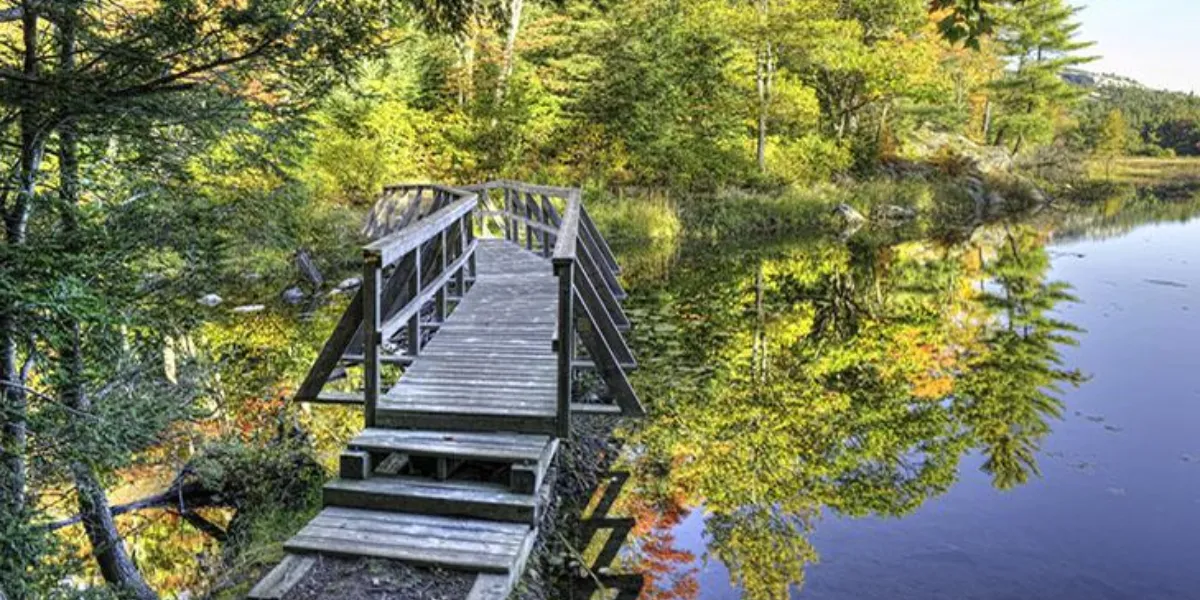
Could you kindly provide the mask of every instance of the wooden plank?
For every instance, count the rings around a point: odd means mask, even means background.
[[[538,535],[538,531],[535,527],[527,536],[509,572],[505,574],[482,573],[476,579],[466,600],[505,600],[511,593],[516,584],[520,579],[526,567],[527,561]]]
[[[369,477],[372,471],[370,454],[364,451],[346,450],[339,455],[339,477],[349,479],[365,479]]]
[[[572,413],[607,415],[621,415],[622,411],[621,407],[612,404],[576,403],[572,403],[571,407]]]
[[[309,371],[295,396],[297,401],[310,401],[318,395],[334,368],[361,326],[363,315],[363,291],[361,286],[351,300]]]
[[[416,456],[436,456],[500,462],[509,462],[525,460],[537,461],[550,441],[548,437],[508,433],[481,434],[465,432],[448,433],[424,431],[410,431],[379,429],[368,429],[350,441],[350,446],[373,451],[403,452]]]
[[[379,358],[380,363],[384,364],[401,365],[410,365],[414,363],[414,357],[402,355],[381,355]],[[361,354],[347,354],[342,357],[342,361],[353,363],[362,363],[366,358]]]
[[[436,550],[418,547],[390,545],[378,542],[364,544],[362,540],[347,540],[335,538],[297,535],[284,544],[284,549],[293,552],[309,552],[351,557],[359,557],[364,556],[402,561],[420,565],[489,572],[507,572],[511,567],[511,563],[495,556],[467,554],[451,550]]]
[[[584,243],[579,249],[577,265],[582,267],[587,276],[588,280],[599,287],[593,288],[618,331],[628,331],[630,327],[630,322],[624,312],[619,300],[603,279],[603,274],[608,271],[597,264],[589,248]]]
[[[281,600],[304,578],[316,563],[316,557],[287,554],[281,562],[269,572],[267,576],[258,582],[250,592],[248,596],[249,600]]]
[[[418,429],[442,429],[458,431],[503,431],[554,435],[556,430],[555,414],[535,415],[505,414],[490,414],[486,412],[440,413],[432,413],[399,409],[389,409],[381,407],[377,414],[377,424],[382,427]]]
[[[429,534],[415,534],[407,532],[412,528],[391,526],[375,523],[368,523],[370,529],[361,529],[355,526],[358,522],[344,521],[318,518],[304,527],[298,535],[309,537],[318,537],[360,543],[364,545],[374,545],[407,546],[419,549],[443,550],[463,554],[474,555],[478,557],[489,556],[501,559],[499,566],[506,568],[509,561],[519,547],[519,543],[507,541],[485,541],[477,537],[473,539],[452,539]]]
[[[452,481],[438,482],[397,477],[393,478],[374,478],[366,480],[334,480],[323,487],[324,505],[375,509],[447,516],[461,516],[503,521],[533,523],[538,511],[536,497],[512,493],[506,489],[476,482],[465,483]]]
[[[557,262],[569,260],[573,261],[575,256],[580,215],[580,204],[577,194],[568,198],[566,210],[563,215],[553,256],[553,260]]]
[[[581,223],[583,227],[588,229],[595,240],[601,252],[601,256],[612,271],[617,274],[621,274],[621,268],[606,240],[600,232],[587,212],[585,207],[581,205]]]
[[[352,405],[365,404],[365,398],[362,392],[323,391],[314,398],[299,401],[320,404],[335,404]]]
[[[530,527],[524,524],[493,521],[461,519],[454,517],[445,517],[405,513],[387,512],[340,507],[328,507],[323,509],[320,514],[329,516],[362,521],[409,525],[423,525],[438,528],[445,531],[457,531],[467,535],[474,533],[496,533],[510,536],[514,539],[521,539]]]
[[[630,416],[645,416],[645,411],[621,367],[621,363],[625,360],[632,361],[632,355],[624,345],[623,338],[610,321],[606,321],[607,314],[594,296],[585,297],[584,294],[591,285],[584,275],[577,279],[575,289],[580,300],[580,307],[591,325],[601,324],[605,328],[601,331],[594,331],[588,328],[579,328],[579,335],[590,355],[597,365],[597,370],[615,396],[625,415]],[[623,355],[617,355],[608,340],[612,340],[624,351]]]
[[[356,510],[332,507],[324,510],[310,522],[309,526],[327,529],[340,529],[350,531],[364,531],[401,536],[424,538],[432,541],[443,542],[461,547],[465,551],[470,551],[474,544],[485,543],[490,546],[479,549],[485,553],[494,550],[494,547],[515,550],[523,542],[524,532],[515,534],[509,531],[500,532],[481,530],[477,528],[465,528],[447,527],[443,524],[461,521],[474,522],[465,520],[441,518],[429,515],[408,515],[412,518],[404,522],[394,522],[365,518],[361,518],[357,515],[340,516],[330,511],[337,510]],[[407,514],[405,513],[386,513],[358,510],[359,513],[389,514]],[[300,533],[303,534],[310,527],[306,526]],[[520,524],[509,524],[518,527],[524,527]]]
[[[386,408],[393,410],[419,411],[434,414],[481,414],[535,416],[550,416],[554,414],[554,405],[550,402],[539,402],[519,403],[499,398],[481,398],[459,399],[448,397],[425,396],[418,398],[409,398],[402,401],[386,402]]]
[[[613,358],[619,364],[637,364],[617,324],[612,320],[595,287],[593,281],[582,271],[577,269],[575,273],[574,286],[577,296],[586,311],[587,317],[610,350]],[[589,352],[593,360],[599,360],[590,347]]]
[[[364,305],[363,310],[364,390],[363,398],[364,406],[364,426],[373,427],[376,406],[381,390],[381,366],[379,360],[383,339],[379,333],[381,314],[380,297],[382,281],[382,268],[377,257],[368,255],[364,259],[364,268],[362,289]]]

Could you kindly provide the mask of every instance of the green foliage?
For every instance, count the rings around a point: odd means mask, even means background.
[[[1077,52],[1093,44],[1075,40],[1080,25],[1072,20],[1080,9],[1069,6],[1065,0],[1025,0],[998,12],[1000,54],[1014,67],[994,84],[998,108],[995,138],[996,145],[1007,145],[1015,154],[1029,146],[1050,141],[1068,116],[1066,111],[1083,95],[1082,91],[1061,78],[1065,69],[1089,62],[1094,58],[1076,56]]]
[[[1095,151],[1104,139],[1105,127],[1114,111],[1118,111],[1127,124],[1129,137],[1126,148],[1133,154],[1158,157],[1200,155],[1200,99],[1191,94],[1149,89],[1134,85],[1105,85],[1091,89],[1090,100],[1081,104],[1079,111],[1080,127],[1078,145],[1087,150]]]

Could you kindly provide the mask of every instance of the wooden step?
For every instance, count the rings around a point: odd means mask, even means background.
[[[296,553],[320,553],[347,556],[364,556],[405,561],[412,564],[493,573],[508,574],[516,568],[527,553],[536,535],[536,530],[524,523],[511,523],[338,507],[327,507],[284,545],[286,551]]]
[[[350,447],[376,452],[400,452],[415,456],[440,457],[508,463],[527,461],[535,462],[539,460],[543,452],[552,441],[549,436],[514,433],[448,432],[442,431],[367,428],[349,442]]]
[[[521,493],[532,493],[539,487],[557,451],[559,441],[544,435],[492,432],[456,432],[371,428],[363,431],[348,444],[351,448],[363,451],[435,458],[448,464],[457,461],[481,461],[510,465],[510,490]],[[443,463],[439,470],[448,468]]]
[[[336,479],[326,484],[323,490],[324,503],[326,507],[334,506],[431,515],[458,516],[489,520],[534,524],[538,515],[536,495],[515,493],[501,485],[481,482],[451,481],[440,481],[411,477],[374,477],[366,480]]]
[[[551,435],[556,433],[557,417],[553,410],[522,411],[486,406],[465,406],[455,407],[431,405],[395,405],[385,406],[381,404],[376,410],[376,425],[382,427],[404,429],[441,429],[457,431],[486,432],[496,431]]]

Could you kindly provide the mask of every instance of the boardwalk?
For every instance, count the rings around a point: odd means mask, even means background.
[[[625,375],[635,365],[621,332],[630,326],[623,312],[615,260],[581,204],[577,190],[496,181],[463,190],[434,186],[396,186],[373,213],[370,226],[383,236],[364,249],[364,281],[295,397],[299,402],[363,404],[365,427],[342,454],[339,477],[324,486],[324,510],[284,545],[290,555],[251,592],[252,598],[281,598],[311,569],[316,554],[381,558],[479,573],[470,599],[504,599],[519,576],[538,533],[546,477],[561,444],[569,440],[572,412],[641,415],[641,406]],[[593,371],[604,384],[606,404],[578,404],[573,397],[577,372]],[[389,369],[403,369],[393,383],[386,380]],[[343,374],[362,368],[358,381]]]

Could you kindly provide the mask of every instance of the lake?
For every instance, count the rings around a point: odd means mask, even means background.
[[[746,250],[730,245],[683,249],[657,268],[630,274],[636,346],[642,365],[635,382],[653,415],[628,436],[630,456],[621,467],[632,473],[613,511],[633,523],[617,569],[646,575],[643,598],[968,599],[1088,598],[1092,599],[1197,598],[1200,582],[1200,308],[1200,220],[1188,220],[1193,211],[1115,210],[1110,205],[990,225],[953,240],[933,241],[895,231],[857,233],[849,238],[781,242]]]

